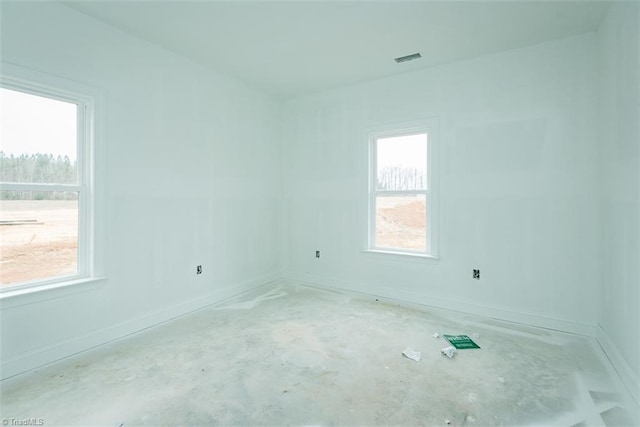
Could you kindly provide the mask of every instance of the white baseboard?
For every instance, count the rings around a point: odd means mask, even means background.
[[[601,325],[598,325],[596,338],[600,346],[618,374],[621,380],[630,393],[636,404],[640,406],[640,379],[622,356],[615,345]]]
[[[114,341],[195,311],[259,287],[278,281],[282,275],[278,272],[274,272],[212,292],[204,296],[174,305],[145,316],[123,322],[91,333],[83,336],[74,338],[48,346],[2,361],[0,368],[1,379],[3,380],[61,360]]]
[[[376,296],[398,301],[481,316],[499,320],[533,326],[592,337],[596,336],[595,326],[566,320],[550,318],[534,314],[510,311],[500,308],[481,305],[444,298],[431,296],[392,288],[366,286],[360,286],[351,282],[312,274],[289,271],[284,271],[283,276],[283,282],[294,284],[301,284]]]

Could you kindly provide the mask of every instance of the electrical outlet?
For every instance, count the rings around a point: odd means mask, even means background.
[[[315,255],[316,258],[320,258],[320,251],[318,250],[316,250]]]
[[[200,265],[199,264],[196,268],[196,274],[202,274],[202,266]]]
[[[480,280],[480,270],[478,269],[473,269],[473,279]]]

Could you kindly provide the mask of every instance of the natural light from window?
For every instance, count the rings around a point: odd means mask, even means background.
[[[428,183],[427,164],[427,133],[381,137],[373,139],[373,149],[375,153],[374,174],[374,188],[372,192],[372,211],[375,215],[371,222],[374,228],[371,237],[373,249],[379,249],[415,253],[427,253],[427,187]]]
[[[78,256],[80,180],[78,165],[78,104],[0,87],[0,179],[2,186],[0,197],[0,284],[4,286],[78,274]]]

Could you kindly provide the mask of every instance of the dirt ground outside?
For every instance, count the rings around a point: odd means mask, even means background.
[[[74,274],[77,270],[78,208],[78,200],[0,200],[0,285],[2,286],[40,279]]]
[[[424,196],[405,196],[401,197],[378,197],[376,211],[376,247],[383,248],[391,248],[421,251],[426,251],[426,201]]]

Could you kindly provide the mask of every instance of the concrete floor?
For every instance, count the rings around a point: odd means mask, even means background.
[[[53,365],[2,382],[0,407],[2,419],[42,418],[44,425],[105,425],[109,426],[162,425],[448,425],[458,426],[515,425],[573,426],[610,425],[637,425],[638,408],[632,404],[594,339],[433,309],[406,306],[362,296],[354,296],[295,286],[263,288],[224,305],[211,307]],[[433,338],[433,332],[474,335],[482,350],[460,350],[452,360],[441,355],[440,350],[449,344],[441,338]],[[401,355],[408,346],[422,353],[419,363]]]

